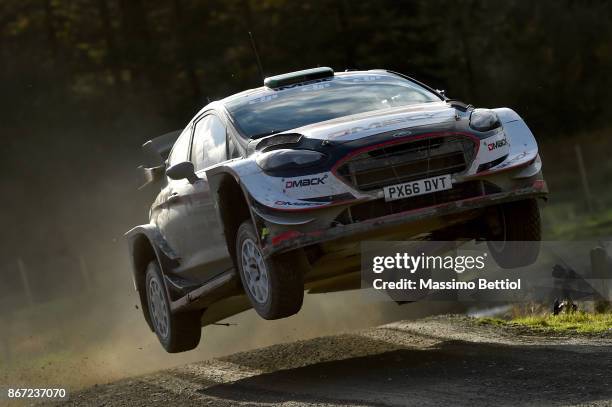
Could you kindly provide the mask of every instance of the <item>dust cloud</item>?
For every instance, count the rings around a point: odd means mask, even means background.
[[[273,344],[304,339],[362,328],[400,319],[413,318],[438,312],[447,312],[452,306],[441,304],[410,304],[399,306],[394,303],[374,303],[361,297],[358,291],[340,293],[307,295],[302,311],[293,317],[276,321],[264,321],[251,310],[227,319],[231,326],[204,326],[202,341],[196,350],[180,354],[167,354],[147,326],[141,314],[137,297],[132,288],[128,269],[124,261],[120,261],[122,266],[116,268],[124,274],[120,285],[90,292],[73,298],[66,298],[3,318],[3,335],[5,358],[0,383],[24,386],[56,386],[67,387],[73,390],[192,362]]]

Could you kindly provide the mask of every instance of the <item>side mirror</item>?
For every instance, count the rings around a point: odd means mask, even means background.
[[[175,164],[166,170],[166,174],[170,179],[177,180],[186,179],[192,184],[199,180],[195,173],[193,163],[186,161]]]

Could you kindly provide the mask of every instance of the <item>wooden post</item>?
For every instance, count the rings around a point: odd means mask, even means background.
[[[601,295],[601,298],[595,298],[595,310],[598,312],[604,312],[610,309],[612,305],[612,300],[611,302],[608,280],[612,278],[612,263],[609,258],[605,249],[601,247],[594,247],[590,253],[592,274],[592,278],[600,282],[597,286],[598,290]]]
[[[575,147],[576,156],[584,194],[588,209],[589,213],[593,213],[593,209],[591,195],[586,171],[585,167],[581,148],[579,144],[576,144]]]
[[[27,274],[27,270],[23,261],[20,257],[17,261],[20,275],[24,291],[24,294],[29,305],[32,305],[34,302],[29,282]]]

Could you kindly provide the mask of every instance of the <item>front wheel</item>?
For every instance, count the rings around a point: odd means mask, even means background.
[[[153,261],[148,264],[146,275],[146,290],[149,313],[151,322],[154,330],[160,342],[167,352],[172,353],[176,353],[190,350],[195,348],[199,344],[201,336],[200,311],[194,311],[177,313],[173,314],[170,308],[170,302],[166,291],[161,272],[157,262]]]
[[[540,251],[541,229],[540,213],[536,199],[530,199],[503,204],[497,207],[497,214],[494,218],[489,231],[487,244],[490,252],[499,266],[507,269],[528,266],[536,261]]]
[[[292,253],[281,254],[265,260],[258,242],[257,236],[250,220],[246,220],[238,229],[236,244],[237,265],[244,290],[256,312],[263,318],[269,320],[284,318],[297,313],[302,307],[304,293],[303,270],[296,266],[298,262],[292,261]]]

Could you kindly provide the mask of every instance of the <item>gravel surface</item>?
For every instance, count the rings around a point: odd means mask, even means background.
[[[156,404],[231,406],[240,405],[387,406],[405,405],[426,406],[450,405],[457,406],[492,405],[583,405],[612,406],[612,335],[588,336],[575,335],[548,337],[528,331],[494,326],[481,326],[468,317],[444,316],[414,321],[404,321],[362,331],[267,347],[103,385],[94,386],[71,395],[71,400],[61,404],[69,406],[144,406]]]

